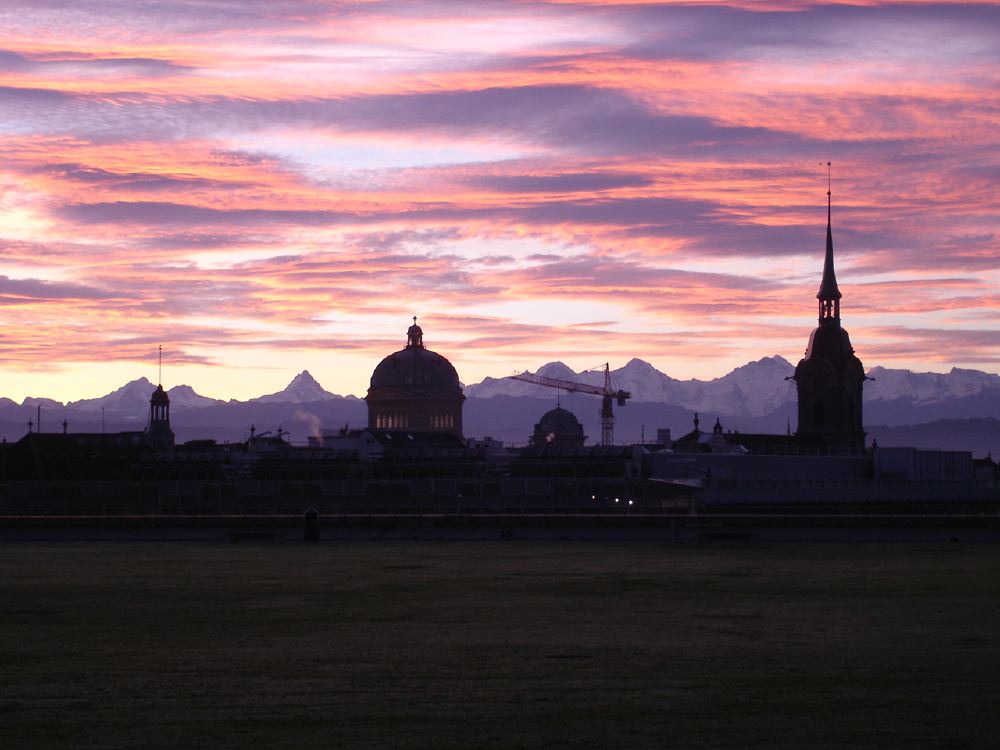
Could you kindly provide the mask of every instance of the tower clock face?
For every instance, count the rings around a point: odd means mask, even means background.
[[[796,370],[795,380],[801,387],[809,389],[821,389],[833,387],[836,383],[836,376],[831,365],[823,359],[810,359],[801,363]]]

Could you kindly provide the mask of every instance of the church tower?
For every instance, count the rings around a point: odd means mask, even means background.
[[[855,355],[847,331],[841,327],[840,310],[841,293],[835,276],[831,220],[831,192],[828,188],[828,215],[825,256],[822,280],[817,294],[819,315],[818,326],[811,334],[804,358],[797,365],[794,376],[798,395],[798,435],[810,444],[861,451],[865,448],[862,414],[862,388],[866,378],[861,361]]]

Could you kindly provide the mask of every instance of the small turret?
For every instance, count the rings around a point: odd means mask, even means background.
[[[168,395],[160,383],[151,395],[150,404],[149,420],[145,433],[145,439],[146,445],[155,450],[165,451],[174,449],[175,437],[171,429],[169,416],[170,404]],[[159,365],[160,379],[162,382],[162,347],[159,347]]]
[[[175,443],[175,436],[170,427],[169,408],[169,398],[162,385],[158,385],[151,397],[149,419],[145,435],[147,445],[156,450],[172,450]]]

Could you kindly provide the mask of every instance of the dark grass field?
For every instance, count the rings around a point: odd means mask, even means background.
[[[410,543],[303,544],[6,544],[0,548],[0,748],[360,747],[365,748],[840,748],[988,748],[1000,740],[1000,546],[847,545],[707,546],[633,543]]]

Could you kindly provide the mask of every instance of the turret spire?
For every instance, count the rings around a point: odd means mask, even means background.
[[[831,177],[831,163],[827,161],[828,171],[828,215],[824,267],[821,285],[816,296],[819,301],[819,324],[831,324],[838,325],[840,320],[839,300],[842,296],[837,284],[834,265],[831,213],[832,202]]]

